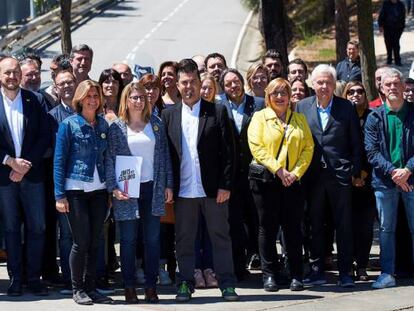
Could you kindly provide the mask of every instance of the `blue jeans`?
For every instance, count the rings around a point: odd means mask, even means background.
[[[155,288],[157,279],[159,265],[160,251],[160,217],[152,215],[153,182],[146,183],[141,183],[140,190],[140,197],[138,200],[140,220],[137,219],[118,222],[120,230],[120,245],[121,267],[125,288],[134,287],[136,279],[135,260],[139,221],[143,227],[144,252],[145,268],[145,288]]]
[[[378,190],[375,191],[377,209],[380,222],[380,261],[382,272],[389,274],[394,274],[395,266],[395,234],[397,219],[397,215],[399,196],[401,195],[403,201],[412,238],[412,242],[414,247],[414,192],[404,192],[395,188],[394,189]]]
[[[12,183],[6,186],[0,187],[0,213],[2,217],[7,253],[7,264],[10,276],[14,280],[20,282],[22,275],[21,225],[24,220],[27,230],[26,250],[29,260],[27,260],[27,271],[28,283],[39,282],[41,273],[42,257],[44,245],[45,221],[45,206],[44,187],[43,183],[32,183],[24,178],[20,183]]]
[[[63,282],[68,283],[66,284],[71,284],[71,275],[69,263],[69,258],[73,242],[68,219],[66,213],[58,213],[59,231],[59,242],[60,264],[63,278]]]

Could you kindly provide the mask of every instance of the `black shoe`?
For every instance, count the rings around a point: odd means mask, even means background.
[[[73,294],[73,299],[77,304],[82,305],[93,305],[93,302],[91,298],[82,290],[78,291],[75,291]]]
[[[102,304],[112,304],[113,302],[112,298],[106,296],[101,294],[95,290],[91,291],[86,293],[89,296],[93,303]]]
[[[22,294],[22,286],[20,282],[12,280],[9,285],[7,292],[7,295],[12,297],[21,296]]]
[[[300,291],[304,290],[304,287],[302,282],[296,279],[292,279],[291,283],[290,284],[290,290],[293,291]]]
[[[29,291],[31,291],[33,295],[38,296],[46,296],[49,294],[48,291],[47,287],[39,281],[38,282],[30,283],[29,282],[28,287]]]
[[[108,295],[116,293],[114,292],[116,291],[112,288],[111,288],[107,279],[108,278],[100,278],[96,280],[96,291],[102,295]]]
[[[57,275],[45,276],[42,277],[42,280],[45,285],[49,286],[60,287],[65,285],[65,283],[58,273]]]
[[[264,277],[263,280],[263,286],[264,290],[270,292],[274,292],[278,291],[278,287],[274,278],[275,277],[270,276],[268,277]]]

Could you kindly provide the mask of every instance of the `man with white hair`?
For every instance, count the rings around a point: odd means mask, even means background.
[[[405,87],[402,73],[395,68],[387,68],[382,74],[381,88],[385,98],[385,104],[375,110],[368,116],[365,127],[365,144],[368,160],[373,167],[372,180],[372,185],[375,191],[376,201],[380,225],[380,254],[381,274],[371,287],[378,289],[395,286],[396,282],[393,275],[395,271],[395,235],[398,205],[401,197],[405,208],[413,244],[414,242],[414,194],[413,190],[414,180],[412,173],[414,169],[414,142],[412,138],[414,131],[414,106],[405,101],[403,95]]]
[[[310,166],[304,177],[308,193],[308,204],[311,233],[311,241],[310,245],[312,268],[310,273],[304,280],[304,284],[318,285],[326,283],[324,271],[324,235],[325,214],[324,209],[327,201],[332,211],[337,241],[339,280],[338,285],[345,287],[354,287],[354,282],[350,275],[352,260],[352,245],[351,202],[351,188],[353,179],[355,184],[362,186],[364,182],[360,179],[362,143],[360,133],[360,127],[356,111],[352,104],[347,100],[334,96],[334,92],[336,81],[336,70],[329,65],[321,64],[316,67],[312,73],[311,79],[316,96],[306,98],[298,103],[297,111],[305,115],[313,136],[315,146],[313,158]]]

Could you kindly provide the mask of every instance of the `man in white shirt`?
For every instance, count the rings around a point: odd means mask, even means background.
[[[0,102],[0,157],[1,162],[0,169],[0,214],[3,221],[7,252],[7,262],[11,280],[7,295],[18,296],[22,294],[21,284],[22,280],[21,236],[20,227],[23,220],[27,228],[26,251],[30,259],[26,264],[28,287],[35,295],[47,295],[47,290],[40,282],[41,264],[44,244],[45,214],[43,175],[42,157],[50,143],[50,136],[46,114],[40,103],[41,99],[37,94],[20,88],[22,73],[18,61],[10,57],[6,57],[0,61],[0,81],[1,85]],[[20,212],[20,205],[24,212],[24,217]]]
[[[201,83],[196,62],[190,59],[184,59],[179,64],[177,86],[181,94],[182,102],[169,109],[162,110],[162,118],[166,126],[172,161],[174,184],[175,207],[176,225],[176,251],[179,271],[176,301],[183,302],[190,300],[194,285],[195,251],[195,241],[200,215],[204,216],[212,244],[214,265],[214,269],[218,277],[219,283],[223,298],[228,301],[239,300],[234,288],[235,284],[228,220],[228,200],[230,195],[233,167],[233,144],[227,110],[223,105],[217,105],[205,101],[200,98]]]

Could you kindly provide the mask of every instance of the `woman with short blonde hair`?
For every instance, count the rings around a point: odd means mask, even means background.
[[[294,291],[303,290],[302,276],[303,272],[302,259],[302,240],[301,223],[304,212],[304,206],[305,200],[303,191],[299,181],[309,166],[313,155],[314,145],[311,132],[304,116],[290,109],[291,88],[289,82],[281,78],[277,78],[270,82],[265,91],[265,102],[266,108],[254,113],[248,131],[248,142],[255,164],[251,168],[263,167],[263,174],[249,174],[253,196],[259,216],[259,250],[262,263],[263,281],[263,286],[266,291],[276,291],[277,255],[275,246],[277,234],[280,226],[283,230],[285,239],[291,278],[290,289]]]

